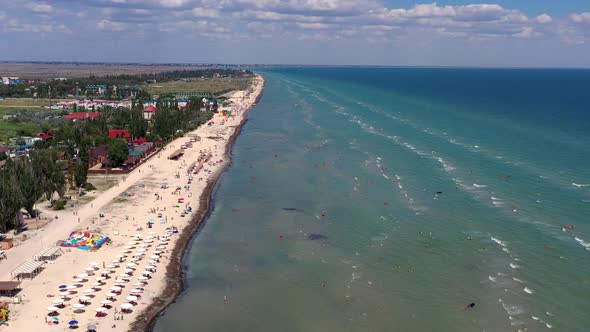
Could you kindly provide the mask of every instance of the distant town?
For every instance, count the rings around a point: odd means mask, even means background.
[[[0,217],[0,230],[17,228],[21,209],[26,210],[30,218],[35,216],[34,204],[40,200],[47,200],[53,209],[63,209],[74,196],[78,197],[94,187],[88,181],[88,174],[128,173],[156,153],[167,142],[190,131],[207,122],[217,111],[228,117],[232,115],[228,108],[230,101],[223,95],[231,91],[245,89],[253,75],[250,71],[239,69],[217,69],[179,70],[131,75],[126,74],[105,76],[36,78],[2,75],[0,87],[0,202],[5,213]]]

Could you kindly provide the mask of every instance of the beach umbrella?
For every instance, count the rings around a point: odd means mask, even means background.
[[[95,311],[99,312],[103,312],[107,310],[106,308],[102,307],[99,307],[95,308]]]
[[[147,284],[144,282],[139,282],[137,283],[132,284],[135,286],[141,287]]]
[[[70,294],[70,292],[66,290],[62,290],[64,291],[60,291],[59,294],[61,296],[66,296]]]
[[[87,278],[88,276],[88,274],[86,273],[80,273],[82,274],[78,274],[77,277],[81,279]]]
[[[130,293],[140,293],[143,291],[139,289],[132,289],[131,288]]]
[[[91,272],[95,271],[95,268],[91,267],[87,267],[89,268],[85,268],[85,272],[86,270],[88,275],[89,273],[89,275],[92,274],[87,272]]]
[[[148,269],[156,269],[156,267],[152,265],[146,265],[145,268]]]
[[[111,260],[110,263],[117,264],[115,263],[120,263],[120,261],[118,260]]]
[[[103,284],[99,282],[94,282],[89,285],[94,286],[100,286]]]
[[[106,299],[107,300],[103,300],[102,299],[101,304],[106,305],[111,304],[113,301]]]
[[[134,272],[134,270],[130,268],[127,268],[123,270],[125,273],[129,274]]]
[[[156,250],[155,249],[154,254],[159,255],[163,253],[163,251],[161,250]]]
[[[87,296],[83,295],[85,296],[80,296],[79,299],[83,301],[87,301],[91,299],[91,297]]]
[[[111,265],[107,265],[106,268],[113,269],[113,268],[117,268],[119,266],[116,264],[109,264]]]
[[[128,245],[128,246],[123,247],[126,249],[132,249],[136,248],[132,245]]]
[[[80,323],[76,320],[71,320],[67,323],[71,326],[76,326]]]
[[[129,301],[137,301],[138,299],[138,297],[137,296],[129,295],[131,296],[127,296],[126,299]]]
[[[95,326],[97,325],[90,323],[92,324],[87,325],[87,330],[90,332],[96,332],[97,327]]]
[[[150,271],[145,270],[141,273],[144,275],[149,275],[153,273]]]
[[[96,291],[96,289],[92,288],[90,288],[83,291],[85,293],[92,293]]]
[[[77,283],[82,282],[84,282],[84,280],[80,278],[74,278],[72,281]]]
[[[129,309],[133,307],[134,306],[130,303],[123,303],[122,305],[121,303],[121,308],[128,310]]]
[[[90,266],[97,266],[100,264],[96,262],[92,262],[91,261]]]
[[[80,303],[76,303],[71,306],[75,307],[73,308],[80,309],[85,307],[85,305]]]
[[[74,285],[69,285],[64,289],[70,290],[78,288],[78,286]]]
[[[97,281],[101,281],[107,279],[104,277],[100,276],[96,278]]]
[[[113,293],[109,292],[111,293],[106,293],[105,296],[111,298],[117,296],[117,294],[115,293]]]
[[[131,277],[131,275],[124,273],[118,275],[121,277]]]
[[[140,260],[140,258],[136,257],[129,260],[132,262],[135,262]]]
[[[150,235],[154,235],[157,233],[154,231],[149,232]]]
[[[144,276],[140,276],[136,279],[141,280],[147,280],[150,279]]]
[[[144,252],[148,251],[146,250],[148,249],[142,249],[144,248],[140,249],[137,249],[136,252],[141,252],[139,253]]]
[[[118,279],[114,281],[116,282],[114,283],[120,283],[118,284],[122,283],[126,283],[127,281],[126,280]]]
[[[57,304],[61,304],[65,301],[62,299],[54,299],[52,302],[52,303]]]
[[[112,286],[110,289],[114,291],[120,291],[122,288],[119,286]]]
[[[134,267],[138,265],[135,263],[129,263],[125,265],[129,267]]]
[[[59,285],[58,287],[59,289],[63,289],[67,288],[67,285],[63,284],[65,285]]]
[[[150,258],[154,259],[158,259],[161,257],[157,255],[151,255]]]

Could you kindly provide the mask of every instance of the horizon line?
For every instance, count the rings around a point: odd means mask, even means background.
[[[276,63],[274,64],[270,63],[266,64],[262,63],[224,63],[206,62],[200,63],[178,62],[128,62],[88,61],[65,61],[43,60],[33,60],[29,61],[17,60],[0,60],[0,63],[23,64],[46,64],[50,65],[67,64],[104,65],[123,65],[146,66],[229,66],[252,67],[311,67],[344,68],[349,67],[356,68],[387,68],[446,69],[559,69],[582,70],[589,70],[590,67],[562,66],[513,66],[509,65],[505,66],[469,65],[387,65],[365,64],[338,64],[334,65],[326,64],[316,64]]]

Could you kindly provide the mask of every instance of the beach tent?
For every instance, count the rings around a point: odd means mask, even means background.
[[[34,260],[38,261],[53,260],[62,254],[62,250],[60,248],[54,247],[50,247],[52,248],[44,248],[38,251],[33,257]]]
[[[9,294],[9,296],[13,296],[14,293],[19,289],[21,282],[19,281],[0,281],[0,294],[5,293]]]
[[[31,279],[35,277],[40,271],[43,262],[37,261],[26,261],[19,266],[14,270],[13,270],[11,274],[13,278],[19,278],[17,279],[26,278]]]

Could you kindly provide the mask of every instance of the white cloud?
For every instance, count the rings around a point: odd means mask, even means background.
[[[219,11],[215,9],[211,9],[198,7],[199,8],[195,8],[192,10],[192,14],[196,17],[215,18],[219,17]]]
[[[539,23],[544,24],[550,23],[553,21],[552,17],[547,14],[543,14],[538,16],[534,19]]]
[[[31,3],[26,6],[30,9],[30,10],[36,13],[39,13],[46,14],[54,12],[54,7],[48,4],[44,3]]]
[[[582,13],[573,13],[569,15],[570,20],[576,23],[590,23],[590,12],[584,12]]]
[[[122,31],[126,29],[126,24],[124,23],[119,22],[115,22],[105,19],[101,20],[96,25],[99,30],[112,31]]]

